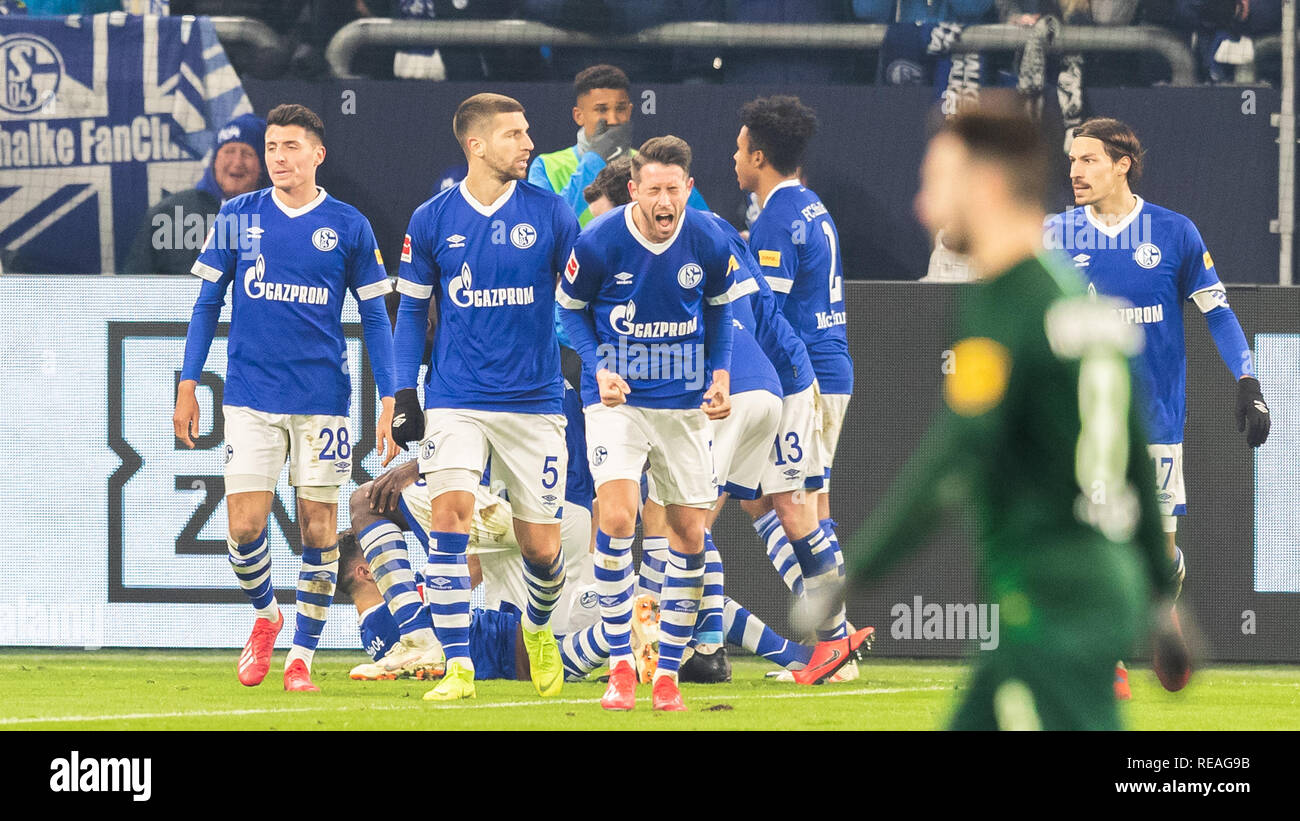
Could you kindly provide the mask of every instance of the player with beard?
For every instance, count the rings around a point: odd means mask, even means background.
[[[1168,553],[1174,564],[1178,591],[1185,575],[1184,555],[1176,543],[1177,517],[1186,513],[1182,444],[1186,417],[1186,360],[1182,305],[1191,300],[1202,313],[1221,356],[1236,383],[1236,422],[1251,448],[1266,442],[1271,421],[1253,365],[1253,356],[1205,244],[1189,218],[1144,200],[1132,191],[1142,173],[1143,148],[1130,126],[1112,118],[1092,118],[1076,128],[1069,152],[1071,180],[1076,208],[1048,220],[1048,241],[1059,241],[1096,293],[1124,300],[1119,318],[1142,329],[1145,343],[1138,361],[1137,376],[1149,438],[1147,448],[1156,470],[1157,489]],[[1156,670],[1164,687],[1176,691],[1185,685],[1190,669],[1166,665],[1167,659],[1156,657]],[[1126,671],[1121,663],[1116,669],[1115,692],[1120,700],[1131,697]]]
[[[467,178],[421,205],[412,216],[402,254],[397,289],[402,293],[394,339],[398,386],[394,435],[401,442],[421,440],[418,465],[432,503],[426,586],[434,627],[447,659],[447,675],[425,698],[434,701],[474,697],[474,665],[469,655],[470,585],[466,553],[476,491],[490,457],[493,477],[503,481],[509,494],[528,598],[521,623],[533,681],[541,696],[558,694],[564,673],[549,621],[565,579],[560,529],[567,465],[559,352],[553,324],[553,291],[579,229],[572,211],[559,196],[524,182],[533,145],[522,105],[510,97],[486,93],[465,99],[453,117],[453,130],[468,161]],[[416,390],[432,299],[436,323],[422,407]]]
[[[1077,275],[1043,254],[1045,180],[1049,178],[1049,151],[1038,129],[1023,114],[977,112],[958,114],[931,141],[923,163],[917,213],[931,233],[941,229],[950,248],[970,256],[982,280],[962,292],[958,311],[954,366],[945,378],[939,415],[904,469],[844,551],[852,583],[878,579],[897,560],[920,546],[944,507],[965,496],[976,509],[978,557],[987,599],[999,606],[1001,642],[996,649],[978,654],[970,683],[950,725],[957,729],[1118,729],[1121,723],[1110,686],[1113,661],[1132,647],[1145,623],[1154,588],[1158,646],[1168,639],[1173,576],[1161,526],[1128,359],[1142,344],[1139,330],[1118,320],[1111,301],[1090,299]],[[835,602],[821,602],[820,613],[829,612]]]

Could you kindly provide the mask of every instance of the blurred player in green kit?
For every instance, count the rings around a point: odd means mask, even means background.
[[[1051,175],[1049,154],[1036,126],[1020,115],[987,111],[958,114],[930,141],[915,209],[929,231],[944,230],[944,244],[971,258],[983,281],[963,289],[939,416],[881,504],[845,550],[851,585],[878,578],[891,564],[921,544],[941,508],[961,497],[976,505],[979,560],[989,602],[999,604],[1000,644],[975,659],[973,678],[950,724],[955,729],[1120,729],[1112,685],[1114,661],[1132,649],[1157,601],[1168,601],[1173,592],[1173,566],[1167,554],[1152,483],[1153,471],[1138,418],[1129,359],[1141,348],[1141,331],[1118,320],[1114,303],[1089,300],[1078,277],[1042,252],[1045,186]],[[1165,647],[1167,623],[1157,631],[1159,647]]]

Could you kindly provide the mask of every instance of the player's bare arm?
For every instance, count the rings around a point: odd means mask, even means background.
[[[381,398],[382,409],[376,430],[376,449],[382,458],[382,466],[387,466],[400,452],[401,448],[397,441],[392,437],[391,427],[394,416],[395,402],[394,397],[387,396]]]
[[[184,380],[179,383],[173,418],[174,431],[177,438],[184,442],[188,448],[193,449],[195,445],[191,437],[199,435],[200,411],[195,392],[197,382],[193,380]]]

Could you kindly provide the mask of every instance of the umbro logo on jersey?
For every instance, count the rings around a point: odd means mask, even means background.
[[[1091,259],[1090,255],[1081,253],[1076,255],[1072,258],[1077,268],[1083,268],[1088,267]]]
[[[615,275],[614,280],[617,285],[629,285],[633,282],[634,276],[631,272],[621,272]]]
[[[260,239],[264,232],[264,229],[257,227],[250,227],[246,229],[249,239],[254,241]]]
[[[445,238],[449,248],[460,248],[465,247],[466,237],[458,234]]]

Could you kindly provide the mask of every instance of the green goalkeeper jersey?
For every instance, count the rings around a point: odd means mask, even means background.
[[[1139,585],[1144,574],[1159,593],[1172,593],[1171,570],[1154,494],[1154,470],[1145,448],[1131,376],[1130,359],[1142,346],[1141,329],[1122,322],[1109,302],[1089,297],[1073,272],[1042,256],[1026,259],[995,278],[962,289],[958,310],[958,341],[944,357],[943,405],[936,420],[878,508],[845,550],[855,581],[875,576],[920,544],[943,506],[962,497],[974,501],[981,565],[995,598],[1013,590],[1031,597],[1045,592],[1059,601],[1102,591],[1111,570]]]

